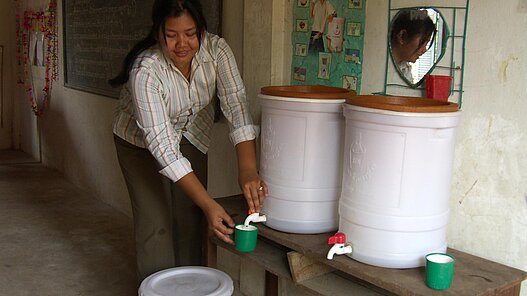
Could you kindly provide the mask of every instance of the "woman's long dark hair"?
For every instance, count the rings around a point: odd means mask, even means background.
[[[394,18],[391,28],[391,42],[393,45],[401,29],[406,31],[405,40],[411,40],[417,35],[421,36],[417,50],[430,40],[431,40],[430,47],[433,44],[437,30],[434,23],[425,10],[413,9],[405,9],[398,12]]]
[[[126,56],[123,62],[122,69],[118,75],[108,81],[112,87],[116,87],[126,83],[129,79],[129,74],[133,64],[138,55],[145,50],[154,45],[158,42],[157,37],[160,31],[161,30],[165,39],[165,23],[168,18],[173,17],[178,17],[182,15],[186,12],[193,18],[196,24],[198,33],[198,37],[201,43],[202,36],[206,29],[206,21],[203,15],[202,8],[199,0],[155,0],[152,9],[152,26],[148,35],[143,39],[137,43],[133,47]]]

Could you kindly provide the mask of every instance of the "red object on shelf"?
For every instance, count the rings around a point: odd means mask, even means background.
[[[427,75],[425,79],[426,87],[426,97],[429,98],[444,101],[448,101],[450,93],[450,87],[452,79],[452,76],[432,75]]]

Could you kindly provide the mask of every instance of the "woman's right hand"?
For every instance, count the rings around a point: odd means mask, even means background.
[[[207,192],[193,172],[191,172],[177,181],[177,183],[196,205],[202,209],[207,219],[208,225],[208,229],[214,233],[219,238],[225,242],[231,244],[235,244],[228,236],[233,233],[233,229],[235,225],[231,217],[226,212],[221,205],[218,204],[214,199],[209,196]]]
[[[203,208],[204,213],[207,219],[208,224],[208,228],[219,238],[223,241],[229,244],[234,244],[233,240],[228,236],[233,233],[233,229],[235,226],[234,222],[230,216],[226,212],[223,207],[211,198],[210,202],[208,202],[207,206]]]

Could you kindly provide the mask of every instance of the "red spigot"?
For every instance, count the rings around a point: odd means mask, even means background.
[[[336,233],[336,234],[328,238],[328,239],[327,243],[331,245],[332,244],[345,244],[346,242],[346,237],[345,233],[339,232]]]

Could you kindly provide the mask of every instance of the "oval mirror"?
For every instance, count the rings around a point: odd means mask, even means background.
[[[411,8],[399,10],[393,18],[390,26],[389,39],[388,41],[390,54],[395,67],[403,80],[411,87],[417,87],[423,82],[425,75],[430,73],[445,53],[448,34],[448,29],[443,17],[440,12],[433,8],[424,7],[422,8]]]

